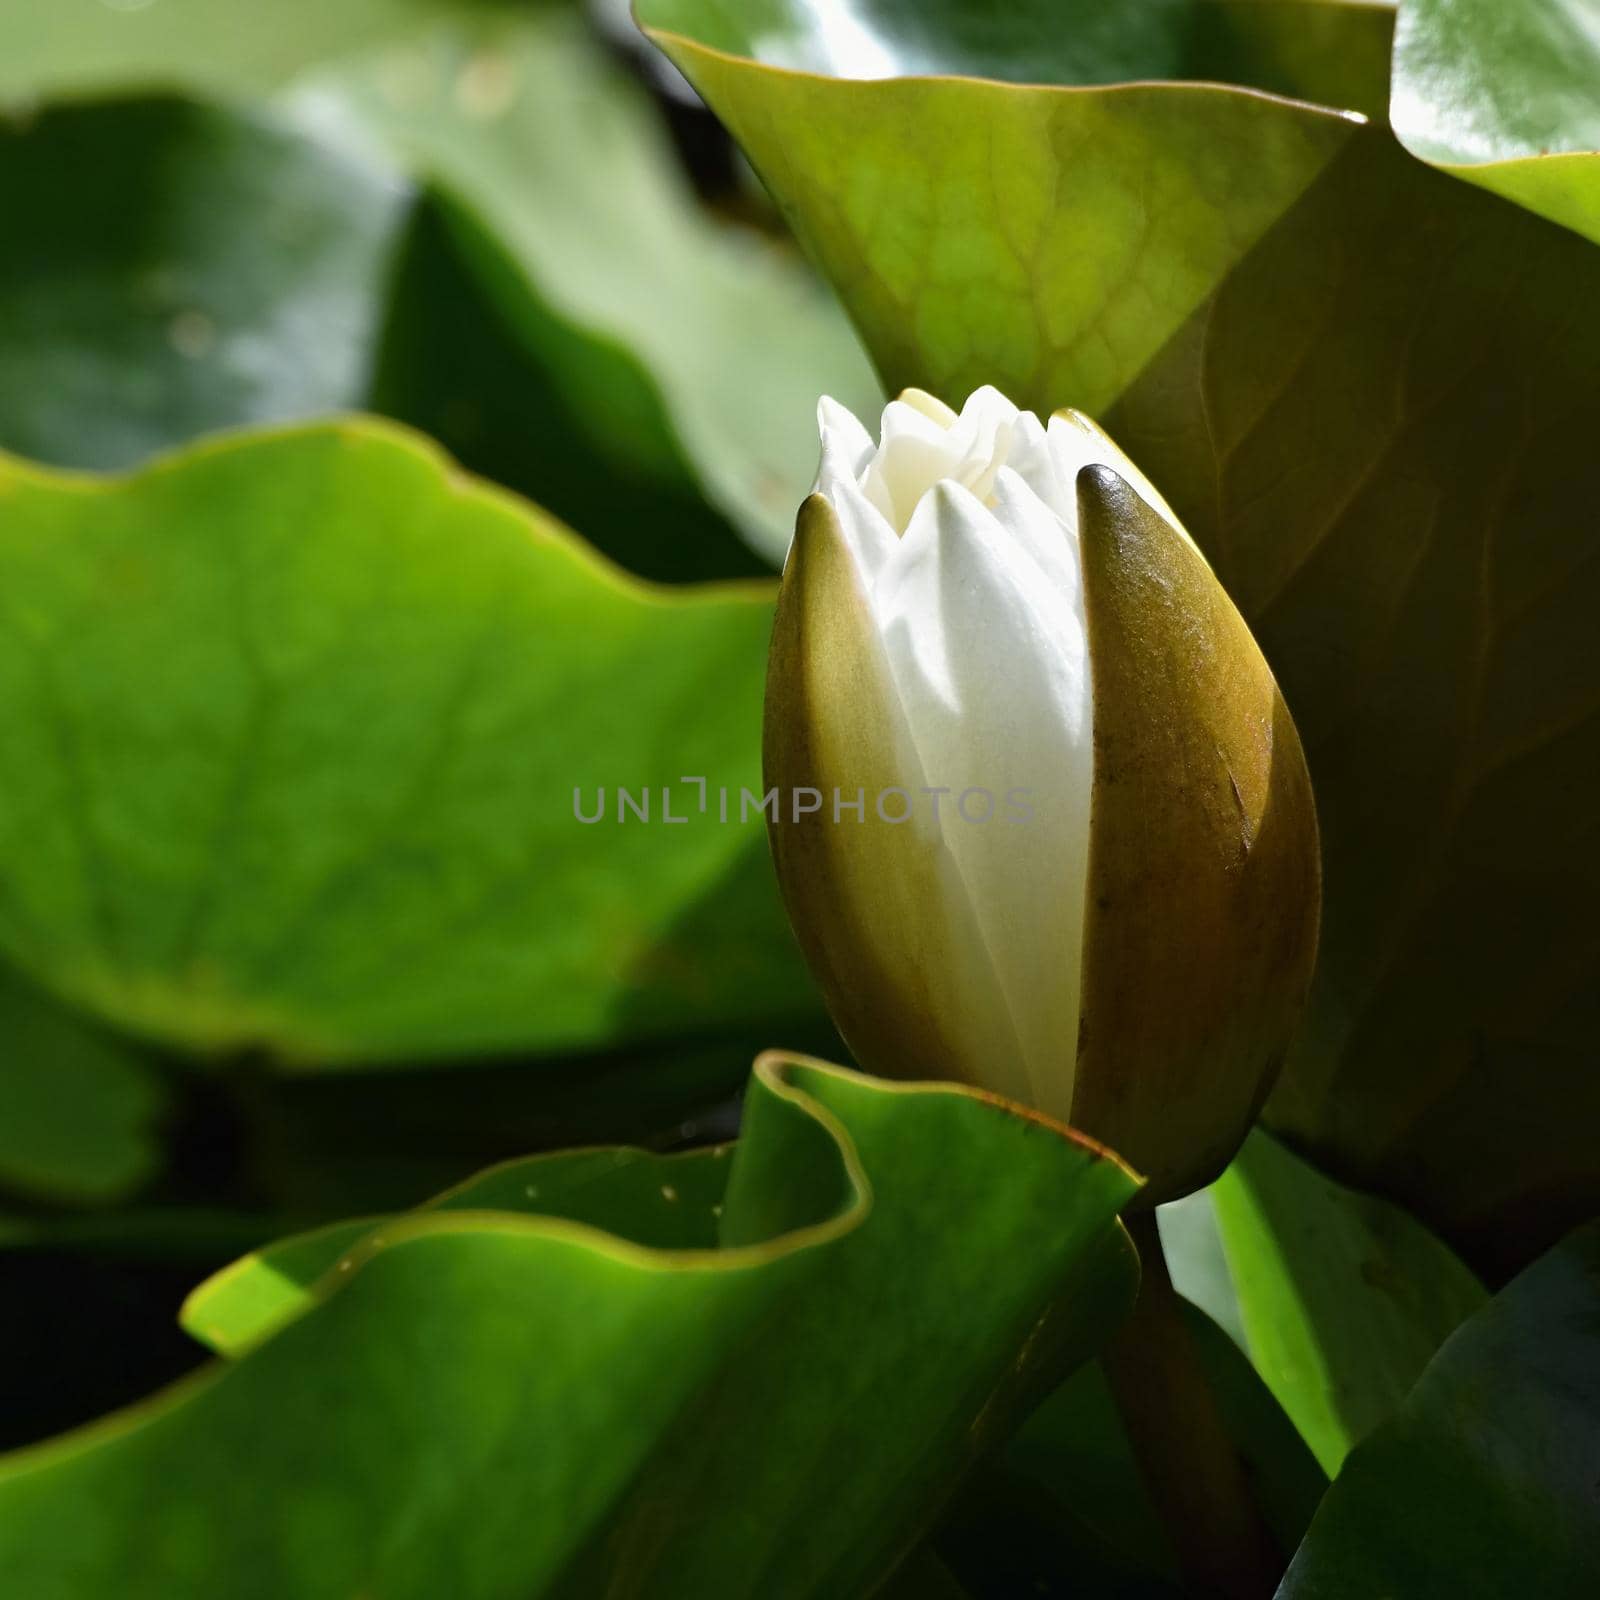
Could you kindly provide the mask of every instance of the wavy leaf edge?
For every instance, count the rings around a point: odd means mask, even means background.
[[[1110,1162],[1138,1189],[1145,1180],[1112,1151],[1059,1121],[987,1091],[951,1082],[884,1080],[811,1057],[776,1049],[763,1052],[754,1063],[751,1076],[776,1098],[812,1119],[828,1136],[849,1188],[849,1200],[833,1215],[755,1243],[725,1248],[667,1249],[646,1245],[593,1225],[564,1218],[483,1209],[446,1212],[428,1209],[491,1174],[573,1154],[625,1151],[671,1162],[675,1157],[624,1146],[599,1146],[498,1163],[398,1218],[375,1218],[371,1229],[307,1287],[304,1303],[231,1353],[128,1406],[62,1434],[0,1456],[0,1483],[74,1458],[164,1419],[225,1375],[232,1365],[332,1298],[376,1257],[414,1242],[441,1236],[499,1234],[557,1242],[596,1254],[637,1271],[659,1273],[747,1271],[844,1237],[862,1227],[874,1208],[874,1187],[843,1120],[804,1088],[807,1076],[838,1079],[886,1096],[940,1096],[973,1102],[991,1112],[1035,1125],[1098,1162]],[[212,1275],[187,1296],[180,1317],[186,1327],[193,1307],[207,1294],[258,1263],[266,1251],[254,1251]],[[351,1226],[337,1223],[293,1237],[304,1240]],[[1112,1224],[1132,1254],[1122,1222]]]

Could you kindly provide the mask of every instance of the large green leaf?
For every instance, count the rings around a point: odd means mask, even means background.
[[[133,1053],[95,1031],[6,968],[0,966],[0,1188],[47,1201],[104,1202],[122,1197],[151,1175],[160,1157],[155,1125],[165,1100],[160,1081]]]
[[[813,1002],[772,885],[759,813],[739,824],[740,788],[759,792],[756,744],[771,595],[763,585],[659,590],[625,578],[536,511],[453,471],[432,449],[387,425],[354,421],[218,442],[117,481],[63,477],[0,461],[0,948],[37,981],[103,1019],[196,1052],[258,1049],[302,1065],[571,1047],[804,1016]],[[620,820],[616,788],[650,792],[652,821]],[[605,821],[576,821],[575,790],[590,816],[605,787]],[[710,806],[701,814],[685,775],[707,779]],[[730,821],[717,820],[720,786],[731,790]]]
[[[1592,0],[1403,0],[1396,28],[1392,117],[1395,132],[1417,156],[1600,241],[1600,38]]]
[[[1135,1267],[1114,1217],[1138,1184],[1120,1165],[1056,1128],[958,1088],[886,1085],[819,1065],[768,1063],[753,1080],[745,1135],[730,1162],[719,1149],[665,1163],[625,1152],[552,1157],[487,1176],[473,1210],[432,1209],[383,1222],[332,1259],[266,1341],[129,1413],[0,1463],[0,1582],[39,1600],[100,1590],[135,1600],[315,1600],[356,1594],[514,1600],[536,1593],[761,1596],[860,1595],[883,1575],[932,1517],[959,1469],[996,1436],[1043,1374],[1083,1358],[1128,1306]],[[277,1254],[289,1278],[311,1278],[329,1257]]]
[[[1398,1207],[1334,1184],[1259,1130],[1253,1134],[1224,1176],[1208,1189],[1162,1211],[1163,1234],[1176,1287],[1232,1330],[1327,1472],[1336,1472],[1351,1448],[1395,1411],[1441,1343],[1488,1298],[1481,1285],[1447,1248]]]
[[[495,9],[496,0],[279,0],[267,7],[252,0],[55,0],[49,5],[8,5],[0,15],[0,97],[28,98],[151,81],[197,83],[235,93],[255,93],[274,87],[311,63],[390,37],[442,16]]]
[[[1027,85],[1050,83],[1109,85],[1142,79],[1229,82],[1381,116],[1388,83],[1393,0],[1112,0],[1014,0],[1002,9],[965,0],[756,0],[637,0],[635,11],[643,27],[660,35],[674,56],[687,41],[794,71],[860,80],[955,73]]]
[[[1600,1223],[1580,1231],[1520,1275],[1446,1344],[1420,1380],[1401,1413],[1353,1454],[1320,1510],[1280,1590],[1280,1600],[1342,1600],[1348,1596],[1386,1596],[1393,1600],[1502,1600],[1507,1595],[1578,1597],[1592,1593],[1600,1566],[1600,1524],[1595,1497],[1600,1478]]]
[[[15,243],[0,266],[0,357],[25,376],[0,401],[0,444],[60,465],[119,466],[218,426],[373,406],[439,434],[470,463],[546,500],[639,570],[675,578],[779,564],[816,463],[815,403],[824,390],[867,410],[881,395],[844,312],[787,245],[714,219],[695,198],[649,98],[566,11],[425,0],[367,0],[370,25],[307,29],[269,74],[280,107],[319,137],[306,145],[281,128],[173,99],[64,106],[0,139],[0,191]],[[142,29],[146,11],[121,19],[124,54],[108,48],[88,78],[107,87],[236,87],[230,48],[179,29]],[[429,184],[449,211],[448,261],[440,255],[423,212],[420,262],[401,228],[416,210],[415,183]],[[23,44],[5,66],[34,92],[58,87],[65,70]],[[182,0],[172,9],[211,25],[238,9],[225,0]],[[751,546],[730,554],[730,522]],[[519,461],[510,432],[527,434]]]
[[[1345,117],[1205,87],[1149,86],[1066,92],[952,77],[861,82],[775,68],[704,48],[678,33],[657,30],[656,37],[741,141],[787,215],[842,293],[891,390],[915,381],[958,398],[981,381],[993,381],[1020,401],[1102,410],[1172,337],[1245,252],[1302,194],[1356,130]],[[690,0],[644,0],[640,19],[666,28],[679,20]],[[964,7],[946,6],[939,18],[965,15]]]
[[[205,431],[338,410],[362,403],[383,320],[383,282],[391,270],[410,199],[403,185],[258,119],[170,97],[61,106],[15,126],[0,121],[0,215],[6,219],[0,261],[0,446],[51,464],[96,468],[123,468]]]
[[[523,275],[493,239],[441,196],[428,195],[414,211],[389,293],[385,329],[366,407],[426,431],[471,470],[530,497],[576,527],[609,557],[642,576],[670,582],[764,575],[771,565],[708,503],[682,461],[665,458],[643,433],[598,438],[582,403],[614,363],[623,388],[626,360],[577,336],[542,340],[540,334],[561,325],[537,310]],[[568,372],[583,373],[583,383],[567,385]]]
[[[666,440],[666,426],[598,429],[592,411],[623,402],[640,385],[627,356],[569,329],[536,301],[522,269],[502,263],[499,245],[438,198],[418,194],[385,160],[340,154],[279,122],[165,95],[58,106],[11,130],[0,124],[0,209],[10,221],[0,261],[0,364],[11,378],[0,395],[0,446],[57,466],[123,467],[222,427],[372,408],[433,433],[467,464],[583,525],[606,552],[646,576],[677,579],[758,573],[767,566],[709,506]],[[547,221],[560,216],[547,183],[527,190]],[[628,132],[646,141],[652,132],[641,119]]]
[[[1591,641],[1600,594],[1593,507],[1600,502],[1600,320],[1600,257],[1574,236],[1410,159],[1387,131],[1346,115],[1227,88],[1168,83],[1096,88],[1031,87],[956,77],[855,82],[778,69],[662,31],[658,36],[736,133],[845,296],[891,386],[914,382],[954,399],[989,381],[1041,411],[1072,403],[1099,412],[1201,540],[1261,639],[1303,734],[1319,799],[1327,866],[1323,953],[1308,1024],[1269,1113],[1280,1127],[1362,1182],[1394,1192],[1496,1269],[1513,1264],[1600,1205],[1600,1077],[1591,1066],[1600,1013],[1591,909],[1600,893],[1591,779],[1600,755],[1600,662]],[[642,18],[663,28],[704,15],[693,0],[644,0]],[[959,45],[954,4],[927,13],[927,28]],[[734,10],[719,8],[716,39],[727,46]],[[1017,13],[1059,18],[1059,7],[1018,4]]]
[[[517,1160],[496,1167],[444,1193],[411,1214],[464,1211],[528,1212],[580,1222],[661,1250],[707,1250],[716,1248],[727,1180],[726,1159],[733,1147],[725,1145],[674,1155],[659,1155],[636,1148],[602,1148]],[[279,1240],[238,1260],[197,1287],[186,1299],[179,1318],[186,1330],[218,1354],[235,1358],[317,1305],[317,1287],[359,1243],[392,1219],[375,1217],[342,1221]]]
[[[882,402],[869,365],[837,302],[785,246],[712,219],[697,202],[646,98],[588,40],[576,18],[557,16],[438,30],[308,76],[295,85],[290,108],[330,137],[371,142],[447,195],[461,216],[461,237],[492,254],[482,267],[506,312],[548,364],[602,459],[654,459],[660,476],[695,480],[774,565],[780,564],[816,466],[816,398],[825,391],[863,412]]]

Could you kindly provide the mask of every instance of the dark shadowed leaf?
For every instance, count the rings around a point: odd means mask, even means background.
[[[166,1100],[159,1078],[130,1051],[95,1029],[12,972],[0,966],[0,1189],[49,1202],[101,1203],[123,1197],[152,1174],[160,1157],[156,1123]]]
[[[1175,1555],[1143,1485],[1107,1383],[1096,1363],[1080,1370],[1031,1415],[1002,1452],[979,1468],[955,1496],[934,1540],[940,1555],[977,1597],[1100,1595],[1167,1600],[1181,1592]],[[1229,1430],[1238,1443],[1270,1528],[1287,1558],[1300,1542],[1328,1483],[1308,1448],[1239,1349],[1203,1312],[1190,1307],[1190,1326]]]

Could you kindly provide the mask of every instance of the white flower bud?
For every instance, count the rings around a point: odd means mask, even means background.
[[[786,568],[768,682],[766,782],[869,799],[863,816],[824,807],[797,820],[782,806],[771,840],[790,915],[840,1029],[865,1067],[888,1075],[956,1077],[1031,1105],[1098,1136],[1150,1175],[1154,1200],[1205,1182],[1231,1156],[1269,1086],[1309,979],[1318,911],[1317,841],[1308,780],[1295,730],[1249,632],[1157,490],[1094,424],[1070,411],[1043,423],[984,388],[958,414],[916,390],[886,408],[878,444],[846,410],[822,401],[823,463]]]

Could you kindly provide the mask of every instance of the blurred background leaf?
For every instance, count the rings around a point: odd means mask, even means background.
[[[532,23],[445,29],[302,79],[288,101],[298,117],[339,143],[376,145],[446,196],[468,254],[500,252],[480,270],[498,302],[550,366],[549,385],[567,397],[595,455],[697,485],[773,565],[779,565],[816,466],[816,398],[825,392],[866,413],[882,402],[877,383],[834,297],[804,271],[784,242],[718,222],[698,204],[640,92],[595,51],[575,18],[555,17]]]
[[[918,1537],[962,1467],[1003,1429],[1035,1385],[1084,1359],[1131,1303],[1135,1265],[1114,1216],[1138,1185],[1114,1160],[962,1089],[889,1086],[818,1065],[758,1068],[747,1131],[731,1162],[719,1151],[669,1163],[577,1153],[487,1176],[498,1209],[421,1213],[384,1222],[317,1276],[301,1314],[251,1351],[95,1429],[0,1462],[0,1567],[22,1592],[43,1595],[86,1582],[137,1596],[331,1597],[361,1588],[497,1600],[538,1592],[592,1595],[648,1573],[660,1596],[852,1594],[871,1587]],[[278,1254],[291,1276],[315,1274],[326,1258],[295,1263]],[[548,1185],[556,1216],[534,1215]]]
[[[311,29],[274,80],[277,121],[171,98],[72,103],[24,114],[0,143],[0,200],[37,230],[0,265],[0,350],[26,377],[0,404],[0,444],[53,464],[116,468],[205,432],[242,423],[370,407],[431,430],[469,465],[538,498],[636,570],[664,578],[745,575],[779,565],[815,465],[818,394],[870,411],[881,393],[843,312],[782,236],[720,219],[700,203],[650,99],[567,8],[390,2],[330,30]],[[113,51],[87,77],[106,91],[156,82],[231,89],[229,47],[259,68],[247,28],[217,55],[163,27],[132,55]],[[79,79],[43,59],[29,88]],[[208,19],[237,7],[199,0],[185,9]],[[120,19],[130,33],[171,1]]]
[[[962,7],[867,9],[860,41],[837,44],[819,8],[782,7],[757,30],[695,0],[643,0],[641,16],[736,134],[850,304],[891,388],[914,382],[952,399],[987,381],[1044,412],[1067,403],[1095,410],[1187,521],[1255,629],[1298,721],[1317,788],[1327,866],[1323,949],[1310,1015],[1268,1119],[1343,1177],[1396,1195],[1498,1277],[1600,1207],[1600,1156],[1587,1131],[1600,1113],[1592,906],[1600,890],[1590,778],[1600,757],[1600,662],[1590,644],[1600,570],[1593,561],[1600,361],[1600,258],[1576,237],[1409,159],[1386,130],[1345,113],[1183,82],[1067,90],[952,78],[860,82],[787,70],[800,37],[814,62],[871,60],[873,75],[920,68],[935,37],[943,64],[994,70],[961,26]],[[1062,28],[1059,5],[1019,0],[1000,43]],[[700,27],[717,50],[670,30]],[[1126,23],[1139,6],[1096,7]]]
[[[63,105],[0,131],[0,205],[19,220],[0,259],[0,358],[15,379],[0,394],[0,446],[66,468],[119,469],[218,430],[368,407],[430,431],[468,464],[592,529],[597,546],[641,574],[671,580],[756,574],[769,566],[705,500],[667,444],[663,418],[641,437],[625,429],[611,442],[579,411],[576,374],[590,387],[590,407],[638,382],[627,356],[559,323],[540,307],[519,270],[501,261],[492,236],[371,154],[340,153],[275,119],[164,95]]]
[[[135,83],[146,85],[198,84],[237,95],[259,95],[272,90],[308,65],[448,17],[554,7],[566,0],[337,0],[279,0],[268,8],[247,0],[61,0],[49,6],[10,6],[0,20],[0,95],[15,98],[60,95]]]
[[[350,409],[365,397],[384,315],[384,295],[412,199],[407,185],[255,117],[170,97],[67,104],[0,128],[0,212],[9,220],[0,262],[0,447],[64,468],[121,469],[210,431]]]
[[[1588,0],[1404,0],[1397,22],[1392,120],[1398,137],[1416,155],[1600,242],[1600,35]]]
[[[637,439],[597,441],[545,356],[540,337],[598,387],[610,371],[624,388],[632,381],[626,357],[562,328],[536,307],[518,270],[472,220],[437,196],[425,194],[412,213],[395,275],[367,407],[429,432],[467,467],[530,497],[570,524],[588,528],[587,541],[635,573],[664,582],[765,575],[771,568],[732,524],[709,505],[679,462],[646,458]]]

